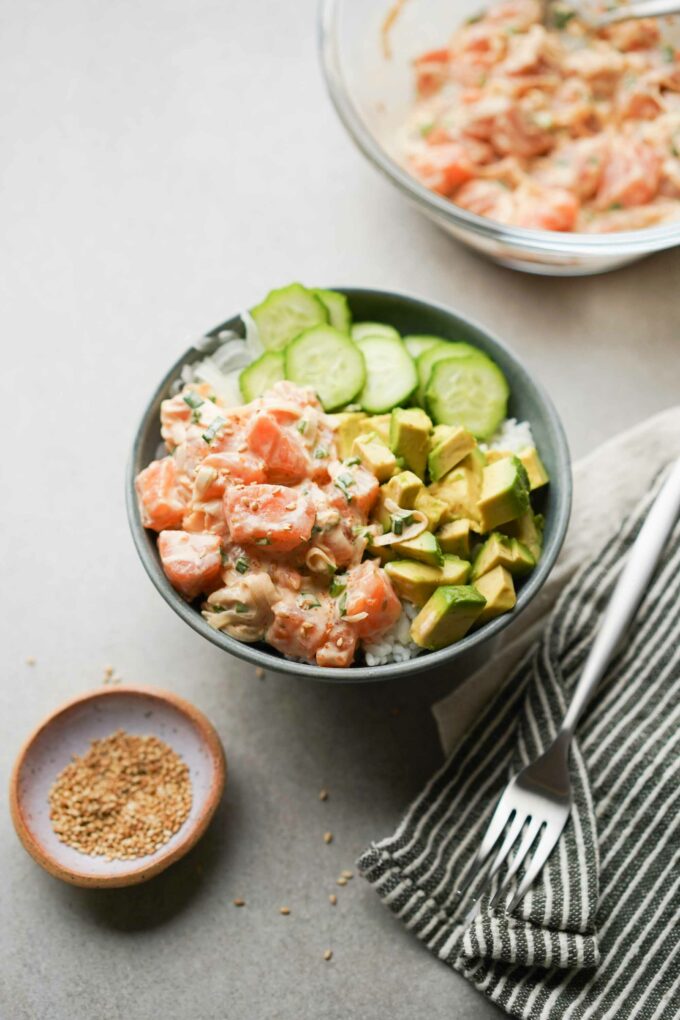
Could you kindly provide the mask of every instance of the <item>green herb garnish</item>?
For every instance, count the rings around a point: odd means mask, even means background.
[[[358,456],[352,456],[344,461],[345,466],[349,467],[358,465],[362,462]]]
[[[424,123],[419,126],[419,132],[422,137],[427,137],[431,133],[435,126],[434,121],[429,121]]]
[[[201,419],[201,412],[197,409],[193,409],[191,413],[191,420],[192,424],[199,424]]]
[[[344,575],[337,575],[333,577],[329,590],[330,596],[334,598],[342,594],[345,590],[347,582],[347,576],[343,574]]]
[[[676,56],[676,52],[674,47],[670,45],[665,45],[662,47],[662,51],[665,61],[670,63],[675,62]]]
[[[340,475],[335,479],[334,484],[344,495],[348,503],[352,502],[352,496],[347,486],[353,484],[353,479],[348,475]],[[351,481],[347,482],[348,477]]]
[[[307,609],[320,608],[321,604],[313,593],[306,593],[302,592],[298,598],[298,601],[302,609]]]
[[[404,523],[402,518],[396,515],[391,518],[391,528],[394,534],[399,535],[403,534],[404,527]]]
[[[555,27],[559,30],[565,29],[568,24],[575,16],[575,11],[565,7],[554,7],[552,11],[552,17]]]
[[[304,419],[300,419],[295,426],[298,431],[302,434],[304,434],[306,430],[308,422]]]
[[[235,564],[235,568],[238,572],[242,574],[246,573],[249,568],[249,562],[247,558],[243,556],[239,556]]]
[[[207,444],[210,444],[216,437],[223,426],[226,425],[226,420],[220,416],[217,416],[202,437]]]
[[[245,603],[237,602],[235,606],[235,611],[240,614],[249,612],[249,608]]]
[[[316,448],[314,452],[314,458],[319,459],[323,459],[329,456],[328,450],[322,446]]]
[[[340,616],[343,617],[346,611],[347,599],[347,593],[348,592],[344,591],[339,600],[338,605],[338,611]]]
[[[191,409],[196,410],[202,406],[206,401],[193,391],[189,391],[185,394],[183,394],[183,400]]]

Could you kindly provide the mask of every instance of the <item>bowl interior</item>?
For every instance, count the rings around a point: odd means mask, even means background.
[[[359,665],[344,669],[317,667],[288,660],[264,644],[246,645],[208,626],[195,607],[187,603],[175,592],[164,575],[157,552],[155,533],[143,529],[134,492],[134,478],[157,454],[161,441],[159,419],[160,402],[167,396],[183,365],[204,358],[205,353],[192,348],[172,366],[153,395],[138,430],[128,469],[126,498],[133,539],[146,570],[157,589],[171,606],[190,626],[216,645],[258,666],[327,681],[365,682],[415,674],[449,662],[499,633],[517,616],[541,587],[552,567],[564,539],[571,506],[571,473],[568,446],[559,418],[549,398],[512,353],[501,343],[479,326],[442,307],[412,297],[373,290],[337,288],[348,297],[355,321],[370,320],[391,324],[402,333],[430,333],[454,340],[466,340],[488,353],[504,371],[511,389],[509,416],[529,421],[542,457],[551,476],[551,484],[540,492],[534,505],[546,518],[543,554],[536,569],[519,585],[516,610],[486,624],[454,645],[437,652],[425,653],[405,662],[374,666]],[[221,330],[229,329],[243,334],[241,317],[235,317],[214,329],[210,335],[216,338]]]
[[[20,817],[19,833],[28,849],[49,870],[74,883],[87,885],[124,884],[131,878],[137,881],[157,873],[188,850],[205,828],[219,800],[224,782],[224,763],[217,735],[201,714],[193,709],[191,715],[181,707],[182,702],[170,695],[171,700],[155,692],[121,688],[109,688],[81,698],[56,713],[36,732],[21,756],[15,775],[14,808]],[[190,813],[183,825],[162,848],[152,854],[132,860],[107,860],[103,857],[89,857],[59,841],[50,823],[48,796],[50,788],[59,772],[77,755],[85,754],[92,740],[109,736],[119,728],[136,735],[154,735],[165,742],[180,755],[189,767],[193,797]],[[206,725],[211,735],[206,738]]]

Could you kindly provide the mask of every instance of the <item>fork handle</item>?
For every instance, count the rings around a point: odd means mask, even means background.
[[[596,20],[598,26],[604,26],[626,20],[655,17],[680,13],[680,0],[642,0],[642,2],[624,5],[598,15]]]
[[[636,538],[608,605],[561,727],[560,736],[567,736],[567,746],[580,717],[601,679],[632,619],[680,512],[680,460],[676,460]]]

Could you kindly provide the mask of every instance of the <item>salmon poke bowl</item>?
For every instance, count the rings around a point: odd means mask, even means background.
[[[550,400],[509,349],[483,329],[447,309],[412,297],[373,290],[309,288],[296,283],[271,291],[261,302],[206,334],[166,373],[147,407],[135,439],[127,476],[127,505],[132,534],[145,569],[161,595],[189,625],[219,647],[258,666],[328,680],[372,680],[420,672],[451,661],[493,637],[519,615],[543,584],[555,561],[567,527],[571,497],[569,454],[562,427]]]

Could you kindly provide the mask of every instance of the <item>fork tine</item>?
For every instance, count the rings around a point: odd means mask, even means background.
[[[512,848],[524,825],[526,818],[524,814],[516,812],[510,824],[507,828],[503,841],[493,862],[486,875],[484,887],[488,886],[501,866],[509,855]]]
[[[476,855],[473,859],[467,875],[457,888],[458,896],[461,897],[473,882],[501,836],[513,812],[504,805],[506,798],[507,788],[502,794],[487,827]]]
[[[561,823],[546,824],[538,840],[532,859],[516,892],[507,908],[507,912],[511,912],[520,902],[545,864],[557,842],[566,822],[567,815]]]
[[[540,829],[543,824],[541,820],[530,818],[522,836],[521,842],[509,868],[499,885],[497,890],[490,902],[491,907],[495,906],[507,888],[520,867],[532,846]]]

